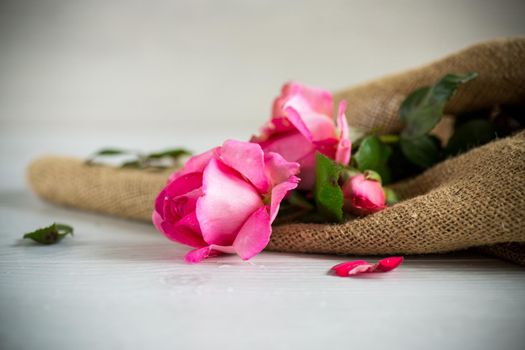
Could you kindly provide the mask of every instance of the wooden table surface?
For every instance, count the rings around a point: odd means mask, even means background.
[[[182,261],[186,248],[168,241],[149,225],[56,207],[38,200],[26,190],[3,190],[0,194],[0,348],[5,349],[186,349],[220,348],[241,349],[381,349],[521,349],[525,339],[525,268],[487,257],[463,254],[444,256],[407,257],[405,263],[393,272],[353,278],[339,278],[326,273],[332,265],[344,261],[345,257],[264,252],[246,263],[233,256],[210,259],[198,265],[187,265]],[[40,246],[19,239],[23,233],[52,220],[70,223],[75,227],[75,235],[54,246]]]
[[[29,192],[23,171],[32,158],[47,153],[85,157],[104,146],[153,151],[180,145],[199,153],[230,138],[247,140],[266,120],[283,81],[293,79],[334,90],[423,64],[480,41],[498,37],[523,35],[523,6],[513,0],[482,2],[449,0],[429,2],[349,1],[226,1],[61,0],[1,2],[0,18],[0,350],[247,349],[498,349],[525,349],[525,268],[499,260],[462,253],[453,255],[407,257],[403,265],[391,273],[341,279],[326,273],[335,263],[360,258],[263,252],[247,263],[234,256],[211,259],[197,265],[187,265],[181,260],[188,248],[169,242],[150,225],[57,207],[41,201]],[[71,224],[76,234],[51,247],[19,241],[24,233],[54,222]]]
[[[390,273],[351,278],[341,278],[327,274],[333,264],[360,257],[347,257],[264,252],[247,263],[234,256],[211,259],[197,265],[187,265],[182,261],[187,248],[171,242],[149,225],[55,206],[41,201],[30,192],[24,180],[24,168],[32,158],[44,152],[86,155],[110,139],[113,146],[134,144],[137,149],[155,149],[168,144],[171,130],[148,131],[147,127],[117,132],[112,128],[101,130],[83,128],[69,134],[70,127],[55,126],[27,129],[23,126],[13,125],[1,130],[0,147],[1,176],[0,189],[0,349],[192,349],[215,348],[246,349],[522,349],[525,342],[525,268],[500,260],[462,253],[453,255],[406,257],[405,263]],[[49,224],[54,221],[72,224],[76,234],[53,246],[39,246],[20,239],[24,233]],[[218,143],[228,135],[240,138],[250,131],[237,129],[233,131],[201,133],[178,131],[178,143],[200,151]],[[142,135],[158,135],[157,144]]]

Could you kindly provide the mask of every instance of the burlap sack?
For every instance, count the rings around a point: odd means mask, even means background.
[[[482,247],[484,251],[525,265],[525,235],[525,131],[514,136],[499,140],[438,164],[418,177],[394,186],[403,201],[378,213],[342,224],[292,224],[275,227],[268,249],[293,252],[349,254],[415,254],[445,252],[472,247]],[[509,39],[483,43],[423,67],[352,88],[335,95],[348,101],[348,118],[351,125],[367,129],[380,128],[386,132],[400,131],[397,112],[400,103],[408,93],[418,87],[431,84],[447,73],[480,72],[480,77],[458,92],[447,107],[447,113],[455,114],[500,104],[523,104],[525,100],[525,39]],[[117,169],[106,166],[85,166],[81,160],[61,157],[45,157],[34,161],[28,168],[29,183],[38,196],[55,203],[140,220],[150,220],[153,200],[166,181],[167,172],[155,173],[129,169]]]

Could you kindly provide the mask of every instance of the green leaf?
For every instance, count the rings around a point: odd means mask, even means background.
[[[120,167],[125,168],[142,168],[144,163],[138,160],[131,160],[133,161],[129,161],[123,162],[120,166]]]
[[[340,174],[343,169],[344,168],[330,159],[318,152],[316,155],[316,177],[314,193],[315,202],[318,210],[324,217],[326,219],[331,221],[342,222],[343,218],[343,212],[342,208],[344,203],[343,193],[338,182]]]
[[[376,181],[380,183],[380,184],[382,183],[382,179],[380,175],[376,172],[372,170],[366,170],[363,174],[365,178],[365,179],[370,180]]]
[[[416,165],[409,160],[403,153],[401,149],[400,143],[399,143],[392,146],[392,154],[388,161],[388,166],[391,172],[390,183],[397,182],[404,179],[415,176],[417,174],[421,173],[421,167]]]
[[[104,149],[102,149],[98,151],[93,155],[98,156],[110,156],[117,155],[128,154],[131,152],[127,150],[108,148]]]
[[[23,238],[25,239],[29,238],[41,244],[49,245],[50,244],[54,244],[62,240],[65,236],[69,234],[73,235],[73,228],[69,225],[54,223],[47,227],[41,228],[31,232],[24,234]]]
[[[456,155],[477,146],[487,143],[496,137],[496,131],[492,122],[486,119],[475,119],[466,122],[458,126],[449,140],[445,150],[448,155]]]
[[[123,155],[129,155],[131,154],[136,155],[136,152],[131,151],[122,149],[112,148],[106,148],[99,150],[91,155],[86,161],[87,164],[90,165],[94,164],[96,159],[100,157],[108,157]]]
[[[405,138],[417,138],[427,133],[435,127],[435,126],[442,118],[445,105],[455,92],[460,85],[472,80],[479,75],[475,72],[471,72],[463,75],[455,75],[449,74],[440,79],[434,86],[420,88],[411,93],[402,103],[400,109],[400,118],[406,124],[401,135]]]
[[[387,205],[390,206],[394,204],[399,202],[400,199],[393,189],[392,189],[388,187],[383,187],[383,188],[386,198]]]
[[[176,162],[180,157],[191,154],[188,150],[180,148],[170,149],[163,151],[150,153],[152,154],[145,155],[139,152],[113,148],[105,148],[94,153],[86,162],[88,165],[92,165],[98,157],[125,155],[131,155],[131,158],[121,163],[120,167],[124,168],[147,169],[163,169],[177,166]]]
[[[380,135],[379,137],[380,141],[386,144],[394,144],[399,142],[400,138],[400,136],[399,135],[391,134],[387,134],[385,135]]]
[[[362,140],[357,151],[353,157],[357,164],[358,169],[363,172],[367,170],[372,170],[378,173],[386,184],[390,181],[390,170],[387,163],[392,151],[390,147],[382,142],[377,136],[368,136]]]
[[[314,205],[307,199],[300,192],[295,190],[295,191],[290,192],[288,196],[287,197],[287,202],[292,206],[299,209],[306,210],[310,210],[314,209]]]
[[[146,158],[153,159],[157,159],[161,158],[168,157],[176,159],[181,157],[183,156],[192,155],[190,154],[192,153],[185,149],[179,148],[175,149],[172,149],[160,152],[157,152],[149,154]]]
[[[440,160],[440,148],[439,141],[434,137],[427,135],[423,135],[417,138],[401,138],[400,145],[402,152],[409,161],[425,169],[430,167]]]

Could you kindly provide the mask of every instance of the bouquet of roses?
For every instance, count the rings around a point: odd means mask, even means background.
[[[320,222],[339,222],[379,211],[396,202],[396,194],[384,184],[423,171],[447,155],[446,150],[430,132],[442,118],[444,106],[459,85],[476,77],[477,73],[469,73],[461,76],[447,75],[433,86],[420,88],[408,96],[400,107],[400,117],[406,128],[398,135],[361,134],[356,130],[350,130],[345,115],[347,107],[346,101],[340,101],[334,118],[334,100],[330,92],[292,82],[285,85],[273,104],[271,119],[262,127],[260,134],[247,141],[227,140],[220,146],[193,157],[182,168],[171,175],[165,187],[156,198],[152,223],[171,240],[196,248],[185,255],[186,261],[193,263],[224,253],[236,253],[243,259],[250,259],[264,249],[270,240],[273,223],[295,221]],[[379,268],[369,264],[362,271]],[[350,133],[355,136],[352,144]]]
[[[523,119],[525,42],[521,37],[481,43],[421,67],[345,89],[332,96],[329,92],[295,83],[286,84],[274,103],[270,119],[250,142],[229,140],[221,146],[194,157],[181,168],[181,161],[188,151],[178,148],[149,153],[105,147],[87,160],[58,156],[39,157],[28,166],[28,178],[32,188],[41,198],[57,204],[133,219],[150,221],[153,204],[155,226],[172,239],[195,248],[185,259],[191,263],[224,253],[236,253],[247,260],[266,247],[277,251],[340,254],[388,255],[440,253],[475,247],[482,252],[525,265],[524,233],[524,162],[525,124]],[[335,272],[345,276],[363,272],[389,271],[401,260],[388,258],[374,265],[359,261],[335,266]],[[51,244],[72,233],[72,228],[57,224],[25,235],[42,243]],[[462,86],[476,77],[477,73],[453,75],[446,72],[479,71],[480,79]],[[180,169],[170,176],[164,169]],[[100,158],[107,159],[109,164],[100,164]]]

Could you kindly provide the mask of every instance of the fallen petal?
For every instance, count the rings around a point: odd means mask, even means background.
[[[207,246],[199,249],[192,250],[185,255],[185,260],[186,262],[191,264],[198,263],[210,256],[211,250],[211,246]]]
[[[331,270],[335,271],[336,275],[343,277],[349,276],[351,274],[356,274],[355,270],[357,267],[360,272],[359,273],[368,271],[364,271],[371,268],[372,266],[371,264],[363,260],[356,260],[354,261],[346,262],[336,265],[331,268]]]
[[[397,257],[388,257],[384,259],[381,260],[373,266],[373,271],[370,272],[387,272],[392,270],[398,267],[403,261],[403,257],[399,256]]]
[[[331,270],[335,272],[336,275],[342,277],[346,277],[362,273],[388,272],[394,269],[400,265],[403,261],[403,257],[388,257],[381,260],[375,264],[370,264],[369,262],[362,260],[358,260],[347,262],[341,263],[332,267]]]

